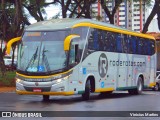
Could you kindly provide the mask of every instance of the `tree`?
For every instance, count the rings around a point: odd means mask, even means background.
[[[62,14],[62,18],[74,18],[72,17],[77,18],[83,17],[86,18],[91,18],[91,11],[90,13],[91,9],[91,3],[92,5],[95,1],[96,3],[96,0],[56,0],[55,2],[59,4],[61,6],[62,12],[61,10]]]
[[[24,0],[22,4],[23,7],[28,10],[29,14],[30,15],[34,18],[36,18],[34,19],[38,21],[37,22],[45,20],[44,19],[44,18],[42,14],[45,14],[46,13],[44,8],[49,5],[54,3],[55,2],[47,3],[46,4],[45,0]]]
[[[149,16],[150,17],[148,17],[143,29],[142,33],[146,33],[148,30],[149,25],[152,20],[157,13],[158,19],[158,26],[160,31],[160,0],[155,0],[154,6]]]
[[[0,1],[1,9],[0,7],[1,12],[0,17],[1,24],[0,25],[0,29],[1,37],[2,41],[8,42],[9,39],[10,41],[10,39],[21,35],[25,25],[28,24],[29,24],[28,19],[23,15],[22,2],[21,0],[2,0]],[[5,72],[4,61],[3,62],[3,57],[5,54],[5,50],[2,51],[2,48],[0,51],[0,56],[1,56],[0,60],[1,64],[1,71],[4,72]],[[14,53],[16,45],[15,43],[12,47],[13,51],[12,61],[12,65],[13,65],[14,57]]]
[[[97,1],[98,0],[86,0],[88,1],[84,0],[81,0],[82,3],[84,3],[79,6],[81,9],[81,10],[78,15],[77,18],[81,17],[82,15],[83,13],[84,15],[84,17],[87,18],[92,18],[91,13],[92,9],[91,11],[91,5]]]
[[[114,6],[112,10],[110,11],[108,7],[107,6],[107,5],[110,0],[100,0],[101,5],[105,12],[108,17],[111,24],[114,24],[114,16],[120,5],[123,1],[124,0],[115,0],[113,1],[115,5]],[[152,0],[142,0],[148,5],[149,5],[151,1]],[[141,1],[139,0],[133,0],[136,2],[137,1]],[[131,0],[127,0],[129,1]]]
[[[111,24],[114,24],[114,16],[121,3],[124,1],[121,0],[115,0],[115,6],[114,6],[112,11],[110,12],[107,6],[107,0],[99,0],[101,1],[101,5],[105,12],[108,17]]]

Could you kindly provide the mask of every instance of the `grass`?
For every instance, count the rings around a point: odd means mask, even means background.
[[[15,86],[15,78],[16,72],[14,71],[7,71],[5,76],[2,76],[1,71],[0,74],[0,86]]]

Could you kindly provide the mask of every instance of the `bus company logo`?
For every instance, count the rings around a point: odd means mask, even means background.
[[[106,76],[108,68],[108,61],[107,56],[103,53],[102,53],[99,58],[98,65],[98,67],[99,75],[103,78]]]

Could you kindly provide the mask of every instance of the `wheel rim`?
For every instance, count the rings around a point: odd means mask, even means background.
[[[140,91],[141,93],[142,89],[142,85],[141,81],[139,82],[138,91]]]

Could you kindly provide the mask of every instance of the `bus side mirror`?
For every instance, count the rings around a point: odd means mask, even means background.
[[[21,37],[17,37],[12,39],[7,43],[7,49],[6,50],[7,54],[10,54],[12,44],[16,42],[21,40]]]
[[[74,34],[67,36],[64,41],[64,51],[69,51],[71,41],[76,38],[79,38],[81,36]]]

